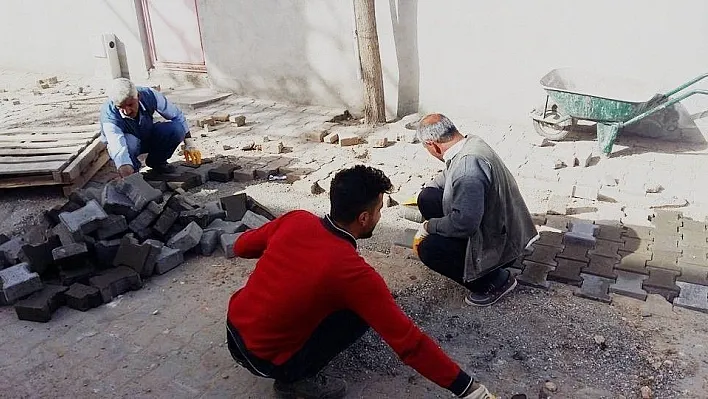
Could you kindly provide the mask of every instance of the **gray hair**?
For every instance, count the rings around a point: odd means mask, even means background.
[[[129,98],[138,98],[138,93],[136,87],[129,79],[123,78],[114,79],[108,92],[108,97],[115,105],[119,105]]]
[[[417,135],[418,140],[424,143],[432,141],[432,142],[443,143],[452,140],[458,130],[449,118],[441,114],[430,114],[426,116],[419,122],[416,135]]]

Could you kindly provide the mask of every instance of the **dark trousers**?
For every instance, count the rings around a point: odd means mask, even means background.
[[[337,355],[357,341],[370,327],[357,315],[353,311],[343,310],[334,313],[324,319],[299,351],[294,354],[283,365],[275,365],[254,355],[247,350],[237,330],[227,321],[227,341],[229,350],[233,358],[241,365],[257,376],[269,378],[284,382],[293,382],[314,376],[318,373]]]
[[[503,285],[507,278],[507,273],[500,267],[473,281],[464,282],[463,279],[468,239],[445,237],[435,234],[430,234],[419,244],[418,254],[421,261],[432,270],[462,285],[471,291],[480,293],[488,291],[490,286],[499,287]],[[442,205],[443,190],[438,188],[426,187],[420,193],[417,200],[418,207],[424,219],[439,218],[444,217]]]
[[[151,131],[139,138],[131,134],[124,135],[131,159],[136,170],[140,169],[140,163],[137,157],[141,154],[147,153],[146,165],[150,167],[158,166],[165,163],[173,154],[179,145],[184,139],[185,133],[183,128],[180,124],[169,121],[164,122],[155,122],[152,126]]]

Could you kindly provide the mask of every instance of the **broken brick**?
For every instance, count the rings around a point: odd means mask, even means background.
[[[0,305],[7,305],[12,304],[19,299],[42,289],[43,285],[38,274],[30,271],[28,263],[20,263],[0,271]]]
[[[67,307],[81,311],[86,311],[99,306],[103,303],[103,300],[100,292],[97,288],[79,283],[75,283],[70,286],[64,294]]]
[[[233,115],[229,117],[229,121],[232,123],[236,124],[237,127],[241,127],[245,125],[246,125],[246,117],[244,116],[238,115],[240,116]]]
[[[357,134],[351,133],[340,133],[338,136],[339,139],[339,143],[341,147],[357,145],[360,143],[360,138]]]
[[[323,137],[323,142],[326,143],[331,144],[335,144],[339,141],[339,137],[338,133],[330,133]]]
[[[178,249],[184,253],[199,244],[203,230],[197,223],[191,221],[183,230],[178,233],[167,242],[167,246],[171,248]]]
[[[40,291],[36,292],[25,299],[18,301],[14,306],[18,319],[22,320],[38,322],[49,322],[53,314],[57,309],[65,304],[65,298],[64,294],[68,288],[63,286],[55,285],[47,285]]]
[[[126,266],[119,266],[115,268],[107,270],[96,276],[89,279],[89,284],[99,290],[104,303],[109,303],[114,298],[128,291],[140,289],[142,286],[142,281],[139,274],[132,269]]]
[[[161,248],[161,252],[157,259],[156,265],[154,270],[155,274],[163,274],[173,269],[181,264],[184,260],[182,251],[165,246]]]

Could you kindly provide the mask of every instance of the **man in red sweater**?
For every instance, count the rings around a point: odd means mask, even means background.
[[[435,342],[421,331],[402,311],[394,300],[383,279],[357,252],[357,239],[370,238],[380,217],[384,194],[392,189],[390,181],[380,170],[359,165],[338,172],[331,183],[330,198],[331,214],[321,218],[302,210],[290,212],[256,230],[247,231],[235,240],[234,252],[237,257],[259,259],[245,286],[231,296],[227,318],[227,338],[229,350],[236,361],[255,375],[275,379],[274,389],[279,396],[293,398],[340,398],[346,394],[346,382],[326,376],[320,372],[335,356],[354,343],[371,327],[392,347],[404,363],[414,368],[424,376],[460,397],[474,399],[490,399],[495,398],[447,356]]]

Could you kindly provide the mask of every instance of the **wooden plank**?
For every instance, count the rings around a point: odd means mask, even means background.
[[[74,146],[70,147],[43,148],[39,149],[8,149],[0,148],[0,156],[15,156],[13,155],[22,156],[45,155],[66,154],[77,154],[82,148],[82,146]]]
[[[71,185],[67,185],[63,187],[63,192],[65,196],[69,196],[73,191],[84,186],[88,181],[92,179],[95,174],[107,163],[110,158],[107,152],[108,151],[104,151],[92,164],[77,177]]]
[[[49,173],[55,172],[63,167],[67,163],[64,161],[52,161],[50,162],[39,162],[16,164],[0,164],[0,175],[25,175]]]
[[[101,130],[99,124],[92,124],[90,125],[68,126],[54,126],[32,127],[12,128],[10,129],[0,130],[0,135],[10,134],[25,133],[69,133],[74,132],[97,131]]]
[[[78,154],[78,156],[62,171],[61,176],[63,182],[69,183],[79,176],[80,173],[106,150],[106,144],[102,142],[97,137],[91,144]]]
[[[85,140],[77,140],[67,141],[52,143],[10,143],[1,145],[4,148],[33,149],[55,148],[60,147],[69,147],[78,146],[81,148],[83,148],[91,142],[90,138]]]
[[[0,178],[0,189],[7,188],[13,188],[33,186],[44,186],[55,185],[60,184],[55,181],[51,175],[38,175],[36,176],[28,176],[5,178]]]
[[[45,134],[28,134],[6,135],[0,135],[0,142],[18,142],[22,141],[29,142],[37,142],[58,141],[67,140],[88,139],[92,139],[98,136],[98,132],[75,132],[77,133]]]
[[[57,154],[55,155],[48,155],[26,156],[0,156],[0,164],[25,163],[39,162],[60,161],[67,161],[73,158],[73,154]]]

